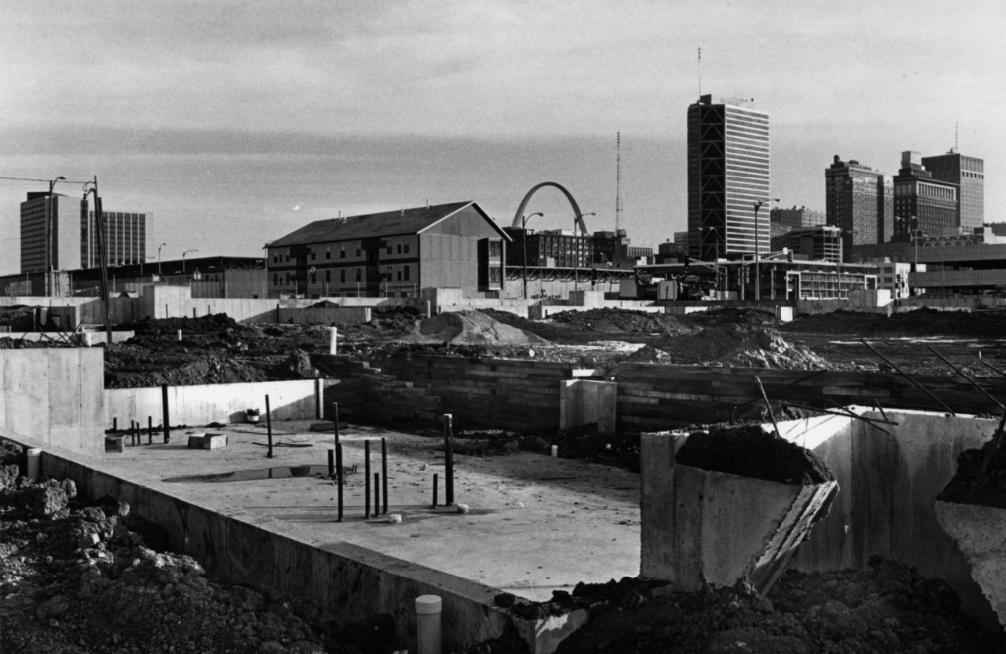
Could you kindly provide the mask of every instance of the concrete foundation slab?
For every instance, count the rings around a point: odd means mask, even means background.
[[[1006,628],[1006,509],[972,505],[956,504],[936,501],[934,510],[938,523],[957,546],[970,567],[972,577],[998,617],[1000,626]]]

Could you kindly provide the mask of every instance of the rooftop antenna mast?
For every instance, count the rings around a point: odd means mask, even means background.
[[[697,71],[698,77],[698,84],[699,96],[701,97],[702,93],[701,84],[701,47],[698,47]]]
[[[958,134],[959,130],[959,123],[955,121],[955,144],[954,149],[955,153],[959,152]]]
[[[620,191],[621,167],[620,144],[620,130],[616,138],[616,195],[615,226],[616,234],[621,229],[622,211],[622,204]]]

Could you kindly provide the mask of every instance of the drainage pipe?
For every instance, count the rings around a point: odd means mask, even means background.
[[[444,414],[445,461],[445,506],[450,506],[454,504],[453,466],[452,429],[452,414]]]
[[[442,626],[441,622],[442,612],[442,600],[440,596],[434,595],[423,595],[416,598],[415,603],[417,619],[417,654],[442,654]]]
[[[35,482],[39,481],[41,474],[41,456],[42,450],[38,448],[31,448],[27,450],[27,477]]]

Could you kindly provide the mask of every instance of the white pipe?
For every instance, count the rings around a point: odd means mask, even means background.
[[[41,462],[41,449],[35,448],[31,448],[27,450],[27,477],[36,482],[40,480]]]
[[[330,355],[337,355],[337,340],[338,336],[337,327],[331,327],[330,340]]]
[[[417,654],[442,654],[442,634],[441,630],[442,604],[441,597],[436,595],[423,595],[416,598],[415,603],[417,618]]]

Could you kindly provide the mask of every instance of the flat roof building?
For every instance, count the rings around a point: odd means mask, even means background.
[[[847,162],[841,160],[839,155],[835,155],[832,166],[825,170],[826,192],[826,223],[840,229],[843,243],[843,253],[848,263],[853,245],[883,243],[889,241],[893,234],[893,188],[892,181],[879,172],[852,159]]]
[[[728,103],[713,103],[711,95],[703,95],[687,111],[688,171],[688,212],[689,252],[691,257],[704,260],[713,260],[732,254],[767,252],[769,248],[769,210],[756,211],[755,204],[770,200],[770,156],[769,117],[767,113]]]
[[[772,208],[770,212],[770,218],[771,222],[795,228],[823,225],[827,224],[825,212],[812,210],[805,207],[796,208],[795,206],[789,209],[781,208]]]
[[[925,157],[921,159],[922,166],[936,179],[953,183],[958,185],[958,216],[957,225],[970,231],[982,227],[984,220],[984,163],[982,159],[963,155],[952,150],[944,155]]]
[[[951,235],[958,232],[958,185],[952,182],[936,179],[924,167],[919,153],[905,150],[902,154],[902,166],[894,180],[894,191],[895,239],[901,241],[927,236]]]

